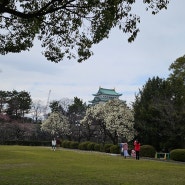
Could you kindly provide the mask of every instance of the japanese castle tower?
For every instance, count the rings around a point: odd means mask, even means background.
[[[97,93],[92,95],[95,96],[93,100],[91,101],[89,101],[92,105],[100,103],[103,103],[108,101],[112,99],[119,99],[119,98],[122,94],[116,92],[115,89],[107,89],[99,87],[99,89]]]

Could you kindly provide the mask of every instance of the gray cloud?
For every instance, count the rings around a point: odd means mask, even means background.
[[[184,35],[185,31],[184,19],[185,15],[184,9],[185,5],[185,0],[180,0],[177,2],[172,0],[168,9],[168,10],[160,12],[159,14],[154,16],[149,14],[149,12],[144,12],[144,8],[138,4],[135,9],[141,17],[140,32],[134,43],[129,44],[127,41],[126,35],[123,35],[121,31],[113,29],[108,39],[103,40],[100,44],[93,46],[94,55],[88,61],[79,64],[75,61],[63,61],[57,64],[47,61],[41,54],[42,49],[40,48],[39,43],[35,41],[35,46],[28,52],[24,52],[17,54],[9,54],[4,56],[0,56],[1,82],[1,90],[10,90],[14,89],[19,90],[25,90],[30,92],[33,99],[39,99],[47,102],[48,91],[51,90],[51,99],[60,99],[65,97],[72,98],[76,96],[88,102],[88,101],[93,99],[92,94],[97,92],[99,86],[107,88],[115,88],[117,92],[119,92],[123,94],[121,98],[129,103],[133,101],[136,93],[146,82],[150,78],[154,76],[158,76],[165,79],[170,73],[168,69],[170,64],[185,53],[185,39]]]

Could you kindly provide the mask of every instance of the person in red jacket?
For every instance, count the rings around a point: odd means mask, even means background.
[[[140,149],[140,144],[138,140],[134,141],[134,146],[136,154],[136,160],[139,160],[140,155],[139,157]]]

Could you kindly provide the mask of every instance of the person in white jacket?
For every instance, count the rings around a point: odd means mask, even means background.
[[[52,141],[52,148],[54,152],[56,149],[56,140],[55,137]]]

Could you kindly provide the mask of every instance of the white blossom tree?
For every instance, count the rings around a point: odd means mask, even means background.
[[[133,112],[126,104],[126,103],[120,100],[116,99],[112,100],[111,100],[106,103],[102,104],[98,104],[87,109],[86,114],[84,118],[81,122],[81,123],[86,125],[90,127],[90,126],[94,124],[96,125],[98,124],[103,131],[107,134],[114,144],[118,143],[118,137],[123,138],[128,141],[132,140],[134,136],[134,129],[133,127],[134,123],[134,119]]]
[[[65,135],[70,135],[70,131],[69,122],[66,116],[63,115],[58,113],[59,112],[55,112],[51,113],[49,117],[45,120],[43,121],[41,126],[41,130],[47,132],[51,134],[51,136],[59,136],[61,137]]]
[[[94,106],[92,106],[86,109],[86,112],[84,117],[80,122],[86,129],[87,133],[86,136],[89,141],[90,139],[90,138],[94,136],[95,132],[97,132],[97,129],[99,129],[99,134],[101,134],[102,135],[104,139],[102,140],[105,140],[104,136],[105,134],[105,126],[104,119],[103,114],[104,116],[104,111],[103,104],[98,104]]]
[[[118,141],[118,137],[124,138],[128,141],[130,141],[133,139],[134,135],[134,116],[133,112],[126,104],[126,103],[120,100],[116,99],[110,101],[105,104],[104,111],[104,120],[106,125],[107,133],[114,143],[117,143]]]

